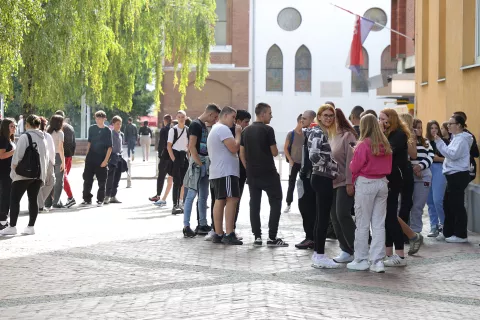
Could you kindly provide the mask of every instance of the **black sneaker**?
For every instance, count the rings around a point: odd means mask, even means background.
[[[177,205],[178,206],[174,206],[172,210],[172,214],[175,215],[183,213],[182,209]]]
[[[101,207],[105,204],[104,203],[103,201],[97,201],[97,207]]]
[[[65,209],[66,207],[60,203],[56,204],[55,203],[52,207],[55,209]]]
[[[205,226],[197,226],[197,228],[195,230],[196,234],[201,235],[207,235],[211,229],[211,227],[207,225]]]
[[[234,232],[230,233],[232,234],[225,235],[221,241],[223,244],[228,245],[243,245],[243,242],[237,239],[237,238]]]
[[[253,245],[253,246],[260,247],[263,245],[263,241],[262,241],[261,237],[257,237],[254,242]]]
[[[298,249],[313,249],[314,247],[314,241],[307,239],[306,239],[301,242],[297,244],[295,244],[295,247]]]
[[[8,227],[9,225],[7,221],[5,225],[4,225],[0,223],[0,230],[2,230]]]
[[[196,233],[188,226],[183,228],[183,234],[185,238],[194,238],[196,235]]]
[[[275,240],[268,239],[267,242],[267,246],[270,247],[288,247],[289,245],[289,244],[285,242],[281,239],[280,238],[276,238]]]
[[[212,238],[212,242],[215,243],[222,243],[222,240],[224,236],[223,234],[221,235],[219,235],[215,233]]]
[[[74,198],[68,198],[66,203],[65,206],[65,207],[69,208],[76,204],[76,202]]]
[[[80,205],[81,206],[88,206],[92,205],[92,202],[90,201],[85,201],[87,200],[83,201]]]

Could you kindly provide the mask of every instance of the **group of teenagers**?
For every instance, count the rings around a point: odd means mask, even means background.
[[[456,111],[449,120],[441,125],[436,121],[428,121],[425,137],[422,121],[388,108],[377,114],[372,110],[364,111],[361,106],[354,107],[348,121],[343,111],[328,101],[316,111],[306,111],[297,118],[297,128],[288,133],[285,143],[285,156],[290,165],[290,173],[286,212],[290,211],[295,186],[298,193],[298,205],[303,221],[305,239],[294,246],[299,249],[313,249],[312,266],[316,268],[337,268],[346,263],[348,269],[384,272],[386,267],[402,267],[407,265],[404,244],[410,244],[408,255],[416,254],[423,243],[423,209],[427,203],[431,226],[428,236],[451,243],[467,242],[467,216],[464,204],[465,189],[476,174],[475,158],[479,156],[475,137],[466,128],[466,114]],[[255,121],[250,125],[251,115],[246,111],[226,107],[221,110],[213,104],[207,106],[204,113],[187,127],[185,123],[186,115],[184,111],[178,111],[175,124],[169,114],[164,117],[164,126],[160,132],[157,194],[149,199],[162,207],[166,204],[166,196],[161,197],[164,181],[168,174],[173,181],[173,214],[184,213],[183,230],[184,237],[191,238],[201,235],[215,243],[242,245],[242,239],[236,230],[240,199],[246,182],[250,195],[250,220],[255,246],[263,246],[260,216],[261,191],[267,192],[270,208],[267,247],[285,247],[289,245],[277,236],[283,194],[280,179],[274,161],[278,153],[274,130],[269,124],[272,118],[272,109],[267,103],[259,103],[255,109]],[[325,245],[330,225],[342,251],[333,259],[325,255]],[[193,231],[189,224],[196,196],[197,226]],[[210,227],[207,221],[207,201],[210,191],[212,223]]]
[[[15,143],[16,124],[14,119],[6,118],[1,122],[0,129],[0,236],[12,236],[17,234],[17,224],[20,208],[20,202],[24,194],[27,193],[28,201],[29,223],[21,234],[30,235],[35,234],[34,226],[39,212],[46,212],[53,208],[57,209],[70,208],[76,204],[68,181],[68,177],[76,147],[75,135],[73,127],[65,121],[65,113],[59,109],[51,118],[49,123],[46,118],[31,114],[25,120],[25,131],[20,135]],[[96,123],[89,128],[87,151],[83,176],[83,199],[82,206],[91,205],[93,196],[91,192],[95,176],[98,182],[97,206],[102,206],[109,203],[121,203],[116,196],[121,173],[127,171],[127,163],[122,157],[123,134],[120,130],[122,123],[121,117],[115,116],[112,120],[113,130],[105,126],[106,114],[102,111],[96,111],[95,116]],[[67,195],[67,201],[64,205],[60,199],[64,189]]]

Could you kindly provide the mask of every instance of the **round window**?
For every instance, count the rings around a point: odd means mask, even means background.
[[[364,17],[368,19],[378,23],[384,26],[387,24],[388,19],[386,14],[385,11],[379,8],[370,8],[364,13]],[[376,24],[372,27],[372,31],[379,31],[383,29],[383,27],[382,27],[377,24]]]
[[[285,8],[278,14],[277,21],[279,26],[284,30],[288,31],[292,31],[296,30],[300,26],[302,22],[302,18],[300,12],[297,10],[293,8]]]

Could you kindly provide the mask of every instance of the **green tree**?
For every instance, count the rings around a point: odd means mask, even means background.
[[[163,69],[164,61],[170,61],[175,69],[175,77],[174,82],[182,95],[181,108],[185,108],[184,97],[188,83],[188,76],[194,66],[196,70],[196,85],[199,89],[203,85],[208,74],[209,51],[214,42],[215,0],[51,0],[43,2],[44,20],[31,20],[31,32],[23,36],[23,42],[19,51],[24,63],[18,74],[19,81],[23,87],[22,94],[25,106],[43,110],[54,110],[70,101],[80,101],[81,95],[86,94],[89,105],[101,105],[128,112],[132,109],[132,97],[136,91],[135,82],[139,73],[155,83],[154,100],[159,108],[162,91]]]

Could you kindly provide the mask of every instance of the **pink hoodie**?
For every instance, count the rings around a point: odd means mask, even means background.
[[[356,146],[352,160],[350,163],[350,169],[352,173],[352,182],[355,183],[356,179],[360,176],[370,179],[380,179],[385,177],[391,173],[392,167],[392,155],[385,155],[381,147],[381,153],[377,156],[373,155],[370,148],[370,139],[368,138]]]

